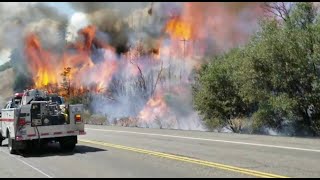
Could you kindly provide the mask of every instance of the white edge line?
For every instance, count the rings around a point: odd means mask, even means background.
[[[130,131],[126,131],[108,130],[103,129],[85,128],[89,130],[104,131],[112,132],[127,133],[138,134],[143,135],[156,136],[169,137],[185,139],[198,140],[206,141],[219,142],[229,143],[238,144],[248,145],[257,146],[267,147],[285,149],[296,150],[307,151],[316,152],[320,152],[320,150],[316,149],[309,149],[293,147],[282,146],[263,144],[254,143],[240,142],[235,141],[219,140],[213,139],[197,138],[181,136],[169,135],[158,134],[150,133],[143,133]]]
[[[51,176],[45,173],[39,169],[22,160],[16,157],[15,156],[1,150],[3,153],[7,154],[12,157],[28,166],[44,175],[49,178],[53,178]]]

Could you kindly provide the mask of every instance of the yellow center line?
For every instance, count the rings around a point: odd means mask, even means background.
[[[147,154],[159,157],[167,158],[190,163],[197,164],[205,166],[210,167],[221,169],[235,172],[249,175],[257,177],[270,178],[287,178],[289,177],[274,174],[266,173],[258,171],[232,166],[201,160],[175,155],[169,154],[153,151],[142,149],[131,147],[114,144],[107,143],[103,142],[81,139],[80,142],[88,143],[109,147],[114,148],[131,151],[139,153]]]

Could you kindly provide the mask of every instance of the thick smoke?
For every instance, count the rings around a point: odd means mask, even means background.
[[[61,51],[65,36],[65,27],[67,23],[67,18],[56,11],[58,10],[41,3],[30,3],[21,2],[17,3],[0,3],[0,18],[1,22],[0,31],[0,49],[11,49],[11,56],[10,58],[16,75],[13,89],[16,91],[20,91],[28,87],[32,86],[33,83],[30,74],[26,68],[26,64],[27,62],[24,53],[24,44],[25,36],[29,33],[35,33],[39,36],[44,47],[49,49],[52,51]]]
[[[71,2],[70,4],[76,11],[80,11],[86,13],[90,13],[88,14],[95,12],[99,10],[106,9],[115,9],[119,11],[120,11],[121,14],[126,16],[130,14],[133,10],[144,8],[150,4],[152,3],[147,2],[129,2],[131,3],[125,2],[94,2],[96,3],[88,2]]]
[[[65,26],[67,22],[66,17],[57,12],[58,11],[52,8],[41,3],[26,3],[22,2],[20,3],[0,3],[0,19],[2,23],[0,27],[0,48],[8,48],[13,49],[19,47],[23,42],[25,34],[26,28],[32,23],[36,23],[42,21],[40,20],[48,19],[51,21],[46,23],[47,26],[51,24],[50,22],[57,23],[60,25],[59,28],[63,33],[63,26]],[[45,40],[44,40],[44,42],[50,42]]]
[[[108,36],[109,44],[116,48],[117,54],[123,53],[128,51],[130,45],[129,42],[129,37],[132,33],[132,29],[128,27],[128,22],[126,21],[126,17],[131,14],[134,10],[139,9],[145,7],[151,3],[137,2],[130,3],[118,2],[98,2],[94,3],[88,2],[72,2],[71,5],[75,10],[85,13],[90,23],[98,27],[98,29],[104,33]]]
[[[124,19],[117,11],[110,9],[104,9],[102,10],[96,11],[89,15],[88,17],[91,23],[97,26],[99,30],[103,32],[108,35],[109,39],[109,44],[116,48],[118,54],[124,53],[128,51],[129,46],[128,42],[129,38],[128,35],[130,30],[128,24],[122,19]]]
[[[167,21],[172,14],[179,14],[181,11],[183,3],[161,2],[154,3],[148,2],[135,2],[131,3],[113,2],[99,2],[95,3],[83,2],[72,2],[71,5],[75,10],[86,14],[86,18],[91,22],[89,23],[96,25],[99,29],[101,31],[108,35],[110,42],[110,44],[116,47],[118,53],[122,53],[127,51],[131,47],[138,41],[141,41],[143,45],[144,51],[148,52],[159,47],[158,41],[164,34],[164,28]]]

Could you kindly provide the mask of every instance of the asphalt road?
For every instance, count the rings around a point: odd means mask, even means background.
[[[73,153],[63,153],[59,148],[59,144],[51,144],[41,153],[35,153],[20,155],[9,155],[5,140],[0,148],[0,177],[7,177],[122,177],[190,177],[313,177],[320,177],[320,139],[265,136],[232,134],[190,131],[133,128],[86,125],[87,135],[79,136],[79,142]]]

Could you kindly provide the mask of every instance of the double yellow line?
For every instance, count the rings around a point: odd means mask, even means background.
[[[171,159],[186,162],[197,164],[205,166],[210,167],[231,171],[248,175],[257,177],[268,178],[287,178],[289,177],[266,173],[252,170],[226,165],[197,159],[174,155],[158,152],[147,150],[136,148],[125,146],[113,144],[102,142],[89,140],[81,139],[80,142],[89,143],[93,144],[98,145],[114,148],[140,153],[147,154],[159,157]]]

